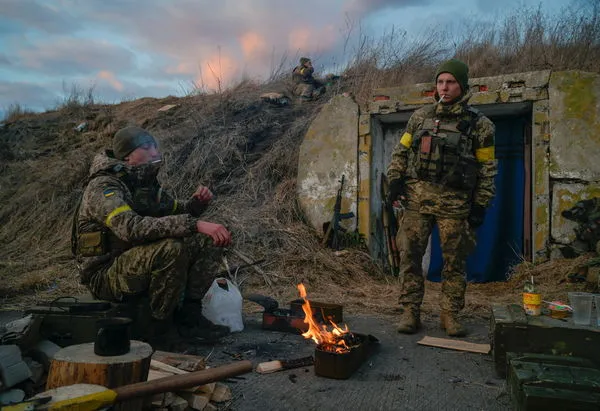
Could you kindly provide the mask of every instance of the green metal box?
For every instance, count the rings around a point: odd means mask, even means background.
[[[600,337],[600,328],[594,325],[584,326],[574,324],[571,318],[561,320],[552,318],[546,315],[538,316],[527,316],[520,305],[515,304],[507,305],[493,304],[490,328],[490,339],[495,368],[499,376],[505,377],[507,373],[507,353],[532,353],[579,357],[588,359],[597,365],[600,365]]]
[[[525,354],[521,355],[511,354],[508,357],[508,366],[507,387],[513,403],[513,409],[520,411],[546,410],[600,410],[600,370],[589,359],[538,354]]]

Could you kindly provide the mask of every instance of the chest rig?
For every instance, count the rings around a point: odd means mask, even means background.
[[[109,170],[104,170],[95,174],[89,178],[88,182],[96,177],[105,175],[115,177],[122,181],[130,190],[132,198],[132,208],[138,215],[157,217],[168,215],[174,208],[174,200],[163,193],[162,189],[156,180],[140,181],[139,177],[127,172],[120,164]],[[96,257],[109,254],[117,255],[131,247],[131,245],[121,240],[113,234],[111,230],[104,226],[97,224],[90,226],[86,232],[80,232],[78,228],[78,219],[81,202],[80,198],[73,217],[72,225],[71,246],[73,255],[85,257]]]
[[[420,130],[414,135],[409,153],[410,171],[413,178],[440,184],[452,189],[463,190],[472,190],[475,186],[478,178],[479,164],[474,155],[472,134],[479,113],[469,108],[465,117],[451,120],[446,119],[430,118],[425,119]]]

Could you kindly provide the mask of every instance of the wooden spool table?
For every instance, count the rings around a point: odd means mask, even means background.
[[[46,390],[80,383],[100,385],[109,388],[114,388],[135,383],[146,381],[148,376],[151,358],[153,350],[149,344],[138,341],[131,341],[130,351],[124,355],[114,356],[99,356],[94,353],[94,343],[79,344],[66,347],[57,352],[51,364],[46,385]],[[140,410],[143,405],[143,398],[117,404],[116,409],[121,410]]]

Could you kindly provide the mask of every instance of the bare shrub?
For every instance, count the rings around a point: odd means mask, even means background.
[[[5,115],[2,121],[5,123],[10,123],[31,115],[35,113],[34,111],[30,110],[18,103],[13,103],[8,106],[8,108],[5,113]]]

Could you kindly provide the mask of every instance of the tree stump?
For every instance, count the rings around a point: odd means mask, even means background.
[[[94,353],[94,343],[89,343],[69,346],[57,352],[51,364],[46,385],[46,390],[80,383],[100,385],[109,388],[114,388],[147,380],[153,350],[150,345],[139,341],[131,341],[130,351],[126,354],[117,356],[99,356]],[[136,399],[117,404],[116,410],[140,410],[143,405],[143,399]]]

